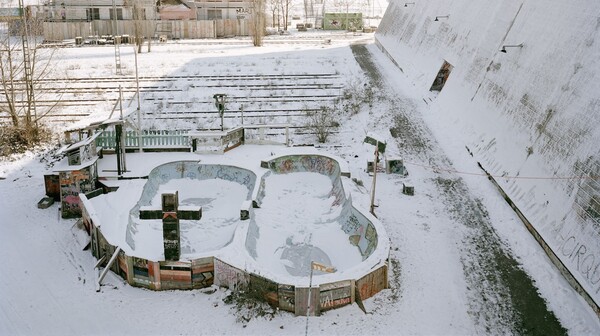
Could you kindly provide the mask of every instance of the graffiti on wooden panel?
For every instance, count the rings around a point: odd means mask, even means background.
[[[387,266],[384,266],[377,269],[366,275],[360,279],[356,281],[356,286],[358,290],[361,300],[364,300],[371,297],[380,291],[386,288],[387,280]]]
[[[295,310],[295,286],[291,285],[279,285],[278,291],[279,297],[279,308],[283,310],[294,312]]]
[[[143,285],[150,285],[150,279],[148,267],[148,261],[145,259],[133,257],[133,278],[135,283]]]
[[[274,282],[270,280],[254,274],[250,274],[249,278],[250,278],[249,286],[247,291],[251,297],[263,299],[268,303],[273,306],[277,306],[279,302],[278,295],[278,285]]]
[[[319,296],[321,311],[326,310],[338,307],[352,303],[352,287],[350,281],[341,281],[341,282],[330,284],[325,284],[320,286],[320,298]]]
[[[60,179],[61,203],[61,207],[62,217],[65,218],[80,217],[81,215],[79,193],[84,193],[93,190],[94,186],[94,181],[91,180],[90,171],[91,167],[95,169],[95,165],[91,166],[78,171],[72,171],[60,172],[59,179]]]
[[[194,288],[201,288],[208,287],[212,285],[214,281],[214,265],[212,256],[210,257],[197,259],[192,261],[192,284]]]

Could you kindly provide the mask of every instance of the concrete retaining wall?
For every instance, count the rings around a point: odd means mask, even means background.
[[[376,34],[380,48],[425,96],[445,61],[454,66],[441,92],[428,103],[432,113],[439,114],[462,138],[475,157],[496,180],[569,270],[596,302],[600,302],[600,152],[598,145],[600,141],[600,57],[600,17],[589,13],[600,13],[600,2],[592,0],[563,1],[559,0],[538,1],[486,0],[479,1],[457,0],[433,0],[406,7],[401,2],[391,2]],[[506,53],[499,52],[504,45],[518,45],[522,43],[523,47],[508,48]],[[436,16],[448,16],[435,21]]]

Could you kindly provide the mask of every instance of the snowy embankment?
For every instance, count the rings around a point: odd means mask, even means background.
[[[429,106],[423,116],[429,124],[440,125],[434,131],[445,151],[465,157],[467,151],[489,171],[595,302],[600,304],[600,249],[599,218],[600,166],[598,146],[600,139],[600,108],[596,93],[600,91],[598,65],[597,18],[589,15],[600,11],[600,2],[589,0],[570,2],[555,0],[542,3],[527,1],[457,1],[450,7],[445,0],[421,2],[411,7],[404,7],[399,3],[391,3],[376,35],[380,45]],[[448,79],[439,95],[426,94],[445,61],[452,66]],[[456,170],[469,172],[471,168],[462,166]]]

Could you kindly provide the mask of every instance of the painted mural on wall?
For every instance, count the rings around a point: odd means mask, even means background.
[[[191,262],[192,272],[192,288],[203,288],[208,287],[212,285],[214,281],[214,259],[215,258],[211,257],[196,259]]]
[[[269,161],[269,166],[272,171],[280,174],[294,172],[316,172],[330,177],[334,177],[334,175],[339,175],[340,170],[337,162],[333,159],[325,156],[317,155],[290,155],[288,156],[283,156]]]
[[[341,179],[341,171],[339,165],[335,159],[320,155],[290,155],[277,158],[269,161],[269,167],[274,173],[283,174],[295,172],[312,172],[322,174],[330,178],[333,186],[329,196],[333,196],[335,198],[332,206],[341,205],[346,199],[346,198]]]
[[[86,193],[94,190],[96,177],[96,163],[80,170],[74,171],[65,171],[59,173],[61,197],[61,212],[62,218],[72,218],[81,217],[81,211],[79,193]]]
[[[133,278],[134,284],[144,286],[146,287],[150,285],[151,282],[148,261],[145,259],[133,257]]]
[[[347,221],[343,224],[342,229],[345,233],[349,235],[349,239],[352,244],[358,247],[364,261],[369,256],[370,256],[377,246],[378,237],[377,232],[374,226],[366,217],[356,210],[352,209],[352,212]]]

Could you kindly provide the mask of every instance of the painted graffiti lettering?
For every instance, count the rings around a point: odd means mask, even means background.
[[[573,253],[575,249],[577,244],[574,236],[571,236],[562,244],[561,251],[562,252],[564,256],[569,256]],[[574,246],[572,251],[568,253],[565,253],[565,247],[570,240],[572,240],[575,245]]]
[[[590,279],[591,283],[595,285],[596,284],[600,281],[600,272],[598,272],[598,270],[600,266],[600,263],[599,263],[594,267],[594,271],[590,277]],[[597,277],[595,281],[594,278],[595,280],[594,276],[598,273],[598,279]]]
[[[215,260],[214,265],[214,271],[216,279],[215,284],[227,287],[231,289],[234,289],[242,285],[244,286],[248,284],[248,280],[243,272],[233,267],[218,260]]]
[[[600,262],[594,253],[584,244],[578,241],[574,235],[569,235],[565,238],[558,229],[556,232],[556,238],[559,242],[558,252],[564,257],[567,257],[570,261],[574,263],[577,270],[585,279],[589,283],[592,285],[597,285],[600,281]],[[600,285],[595,289],[595,294],[600,293]]]
[[[581,244],[578,249],[576,254],[571,258],[574,260],[576,256],[577,260],[577,268],[580,269],[580,264],[581,264],[580,260],[580,256],[586,253],[587,249],[585,245]]]
[[[321,307],[324,308],[331,308],[351,303],[351,299],[352,298],[348,297],[337,299],[331,299],[330,297],[326,297],[325,299],[321,301]]]
[[[585,275],[589,280],[590,276],[589,272],[592,270],[594,261],[595,261],[595,256],[592,254],[591,254],[586,255],[586,256],[578,267],[581,271],[583,275]],[[591,261],[588,268],[582,267],[585,266],[586,261],[591,259]]]

